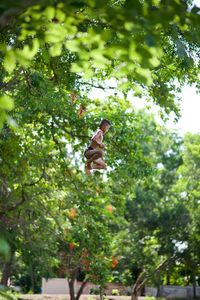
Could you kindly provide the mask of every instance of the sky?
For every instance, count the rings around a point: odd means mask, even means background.
[[[157,121],[162,124],[168,128],[177,130],[181,135],[183,135],[188,132],[195,133],[200,133],[200,94],[198,94],[196,89],[195,86],[190,86],[186,85],[182,87],[182,92],[180,95],[180,113],[181,117],[179,118],[178,122],[175,122],[175,119],[173,114],[170,116],[168,121],[164,122],[160,119],[159,114],[159,109],[157,106],[153,105],[151,110],[149,111],[153,113],[154,113]],[[135,108],[137,109],[144,108],[147,104],[146,100],[134,98],[132,101]]]
[[[181,112],[181,117],[175,127],[175,124],[173,128],[177,128],[180,132],[185,133],[185,132],[200,133],[200,94],[197,94],[195,87],[185,86],[183,89],[182,93]]]
[[[193,2],[195,5],[200,7],[200,0],[194,0]]]

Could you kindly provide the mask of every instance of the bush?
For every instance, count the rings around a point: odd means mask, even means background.
[[[90,294],[99,295],[100,293],[100,289],[98,287],[94,288],[96,287],[90,289]]]
[[[125,296],[131,296],[132,293],[131,290],[127,290],[122,294]]]
[[[149,296],[145,296],[144,299],[147,300],[166,300],[166,298],[164,297],[159,297]],[[175,300],[175,299],[174,298],[174,300]]]
[[[145,300],[154,300],[157,299],[153,296],[145,296]]]
[[[18,299],[17,295],[19,296],[18,294],[14,293],[11,291],[0,291],[0,300],[4,300],[2,299],[7,300],[16,300]]]
[[[113,289],[111,293],[113,295],[119,296],[120,294],[118,289]]]

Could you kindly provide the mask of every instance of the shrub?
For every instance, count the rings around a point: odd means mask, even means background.
[[[120,294],[118,289],[113,289],[111,293],[113,295],[119,296]]]
[[[18,299],[17,295],[18,297],[18,294],[14,293],[11,291],[0,291],[0,299],[9,300],[16,300]]]
[[[98,287],[94,287],[90,289],[90,294],[99,295],[100,293],[100,289]]]

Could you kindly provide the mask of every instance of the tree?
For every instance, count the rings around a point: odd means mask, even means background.
[[[182,163],[182,155],[180,146],[183,142],[174,132],[168,132],[162,127],[155,129],[155,126],[148,126],[146,130],[149,131],[149,135],[152,139],[151,143],[146,148],[146,152],[151,159],[154,166],[154,172],[146,175],[145,179],[139,180],[133,185],[133,193],[128,195],[126,202],[126,213],[127,223],[117,237],[120,242],[120,250],[116,249],[116,253],[122,257],[121,262],[118,269],[126,275],[132,274],[132,281],[135,282],[133,289],[132,298],[136,300],[146,281],[156,285],[158,289],[158,295],[159,297],[160,286],[165,276],[170,276],[169,272],[177,262],[181,260],[182,254],[182,250],[181,246],[184,245],[188,237],[188,229],[191,219],[188,209],[176,195],[173,190],[178,178],[177,170]],[[130,277],[128,283],[130,285]]]
[[[83,142],[89,138],[88,126],[94,130],[97,125],[95,119],[100,120],[101,109],[97,112],[96,108],[100,103],[96,100],[96,106],[92,103],[89,111],[80,120],[76,110],[76,103],[68,104],[68,111],[64,110],[66,103],[58,98],[57,103],[58,110],[54,111],[46,105],[45,111],[42,104],[37,105],[34,118],[20,105],[12,111],[13,116],[20,126],[20,129],[14,130],[6,127],[2,130],[0,150],[1,156],[1,180],[5,190],[2,195],[0,217],[5,237],[11,230],[11,247],[16,255],[9,272],[15,275],[15,282],[22,282],[23,276],[16,273],[18,269],[28,274],[32,290],[37,292],[39,279],[43,276],[47,277],[51,274],[59,273],[58,261],[63,262],[58,253],[65,249],[65,255],[70,255],[70,265],[75,265],[75,270],[69,267],[65,273],[72,279],[71,286],[73,292],[74,279],[77,275],[77,270],[81,268],[87,278],[103,286],[110,276],[110,269],[112,265],[112,252],[109,248],[111,243],[110,232],[117,224],[110,225],[106,220],[112,216],[111,207],[115,212],[115,206],[122,210],[124,205],[124,196],[127,192],[125,186],[129,186],[131,174],[138,178],[151,171],[151,165],[145,154],[145,147],[141,147],[140,140],[148,142],[148,135],[140,134],[146,125],[148,118],[141,119],[132,109],[129,102],[122,103],[115,98],[111,98],[101,105],[105,115],[112,120],[113,128],[110,133],[108,149],[111,154],[107,157],[109,166],[114,170],[107,174],[107,183],[103,184],[102,175],[90,179],[86,178],[81,170],[82,166],[82,154],[85,146]],[[80,261],[87,245],[91,246],[89,257],[91,258],[90,269],[86,272],[85,267]],[[66,121],[66,113],[70,117],[71,127],[75,130],[69,131]],[[116,183],[115,169],[121,176],[121,180]],[[98,247],[98,236],[103,238],[101,248]],[[104,214],[106,218],[101,221],[106,225],[101,227],[99,222]],[[94,198],[99,199],[99,205],[95,205]],[[78,212],[77,222],[72,218]],[[88,232],[88,239],[84,239],[85,232]],[[3,281],[7,283],[9,275]],[[16,259],[19,252],[21,259]],[[70,247],[76,246],[74,252]],[[94,218],[94,223],[91,228],[91,222]],[[91,210],[87,207],[90,202]],[[20,117],[17,110],[21,110]],[[127,170],[127,162],[130,166]],[[3,260],[2,266],[6,264]],[[98,273],[97,277],[92,276]],[[124,124],[123,129],[120,124]]]
[[[67,229],[66,239],[61,241],[61,245],[60,252],[61,256],[62,276],[67,277],[69,283],[70,295],[71,299],[76,299],[78,300],[87,282],[90,281],[100,285],[102,288],[108,282],[110,275],[112,253],[110,247],[112,240],[111,233],[109,229],[109,223],[114,222],[114,216],[107,210],[106,199],[102,197],[100,192],[87,190],[88,202],[83,202],[81,198],[76,200],[76,208],[70,208],[69,213],[70,223]],[[74,288],[75,281],[82,273],[83,283],[76,295]],[[93,198],[93,193],[95,193],[95,198]],[[92,205],[92,201],[96,201]]]
[[[175,192],[187,208],[189,212],[191,221],[188,225],[187,230],[187,237],[182,257],[184,263],[185,269],[182,269],[184,273],[188,274],[189,278],[188,282],[193,285],[193,297],[196,298],[196,282],[199,277],[198,269],[199,261],[199,220],[198,216],[199,212],[199,174],[200,176],[199,169],[200,157],[199,153],[200,142],[200,138],[199,134],[188,134],[184,137],[183,160],[183,164],[178,171],[179,179],[177,183],[174,188]]]

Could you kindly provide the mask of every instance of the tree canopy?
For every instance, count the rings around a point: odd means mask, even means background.
[[[38,97],[43,103],[45,96],[53,106],[52,96],[56,93],[59,98],[67,97],[73,91],[82,96],[92,84],[104,84],[105,79],[114,78],[118,83],[117,89],[122,91],[126,94],[129,90],[133,90],[137,96],[143,94],[152,99],[162,107],[168,113],[174,110],[178,115],[178,108],[176,92],[184,82],[196,83],[198,88],[199,44],[199,8],[191,5],[190,1],[176,0],[170,1],[95,1],[91,0],[85,1],[32,1],[28,2],[21,0],[17,4],[13,1],[2,2],[0,24],[2,29],[1,34],[1,88],[2,92],[1,101],[1,120],[5,119],[5,111],[13,108],[13,102],[10,97],[19,98],[15,93],[21,90],[21,85],[25,82],[29,87],[31,95]],[[44,91],[35,91],[40,86]],[[81,83],[81,94],[79,87]]]

